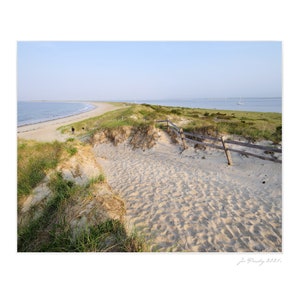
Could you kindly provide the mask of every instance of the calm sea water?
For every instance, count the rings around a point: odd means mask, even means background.
[[[137,101],[134,103],[143,103],[170,106],[197,108],[215,109],[224,110],[252,111],[255,112],[273,112],[282,113],[282,97],[276,98],[222,98],[210,99],[188,100],[161,100]]]
[[[261,112],[275,112],[282,113],[282,98],[219,98],[217,99],[182,100],[159,100],[127,101],[119,100],[118,102],[144,103],[158,105],[182,107],[199,108],[226,110],[250,111]],[[88,103],[80,102],[50,102],[18,102],[17,109],[18,107],[18,126],[20,126],[42,122],[69,116],[92,110],[94,106]]]
[[[21,101],[17,103],[18,119],[17,117],[18,126],[33,124],[47,121],[61,118],[85,112],[93,109],[95,107],[89,103],[75,102],[21,102]]]

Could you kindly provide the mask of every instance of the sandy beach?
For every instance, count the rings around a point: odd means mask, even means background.
[[[232,152],[233,166],[228,166],[224,151],[209,148],[205,150],[195,149],[191,146],[182,153],[180,145],[172,143],[170,138],[166,132],[157,129],[159,138],[155,146],[144,151],[140,149],[132,150],[127,141],[115,146],[111,143],[95,142],[93,149],[98,163],[104,170],[108,183],[116,193],[120,195],[125,202],[126,212],[125,220],[130,230],[134,228],[144,235],[154,251],[229,252],[282,252],[282,164],[251,157],[248,157]],[[18,128],[18,137],[26,139],[32,139],[40,141],[66,140],[72,133],[63,135],[56,128],[64,125],[102,114],[108,111],[115,110],[116,106],[110,104],[92,102],[97,108],[88,112],[65,118]]]
[[[167,134],[161,131],[159,140],[156,146],[149,150],[133,150],[125,143],[116,147],[109,143],[102,143],[94,146],[94,151],[107,176],[109,184],[125,200],[127,213],[126,218],[129,226],[134,227],[144,234],[146,238],[154,246],[152,250],[163,251],[227,252],[275,252],[282,251],[282,204],[281,200],[282,194],[281,164],[250,157],[246,157],[236,153],[232,153],[234,165],[228,166],[224,152],[219,150],[196,150],[191,147],[182,153],[178,145],[172,144]]]
[[[50,142],[56,140],[63,141],[70,136],[66,135],[62,135],[57,129],[58,127],[79,121],[89,118],[97,116],[109,111],[117,109],[117,107],[108,103],[88,102],[96,107],[93,110],[79,114],[68,117],[58,119],[40,123],[18,127],[17,129],[18,137],[20,138],[37,140],[41,141]]]

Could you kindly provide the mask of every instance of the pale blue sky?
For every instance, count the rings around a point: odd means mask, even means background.
[[[217,97],[280,97],[282,92],[282,53],[281,42],[18,42],[17,73],[18,100],[130,100],[191,99]]]

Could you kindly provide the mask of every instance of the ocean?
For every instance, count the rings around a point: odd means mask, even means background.
[[[276,98],[219,98],[191,100],[153,100],[135,101],[134,103],[142,104],[142,103],[158,105],[183,107],[196,108],[213,109],[226,110],[249,111],[256,112],[273,112],[282,113],[282,100],[281,96]]]
[[[17,104],[17,125],[21,126],[43,122],[57,119],[78,114],[91,110],[95,107],[89,103],[77,102],[50,102],[46,101],[42,102],[33,101],[31,102],[19,101]]]
[[[110,102],[125,102],[141,104],[143,103],[157,105],[195,108],[227,110],[249,111],[258,112],[273,112],[282,113],[282,97],[276,98],[219,98],[209,99],[187,100],[151,100],[129,101],[119,100]],[[89,103],[79,102],[52,102],[44,101],[36,102],[38,101],[27,102],[19,101],[17,107],[18,112],[17,125],[20,126],[38,123],[61,118],[82,113],[93,109],[95,107]]]

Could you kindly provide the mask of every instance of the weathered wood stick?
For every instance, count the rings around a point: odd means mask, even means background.
[[[167,131],[169,134],[170,131],[169,120],[168,119],[166,120],[167,124]]]
[[[268,157],[255,154],[240,150],[229,148],[230,151],[239,153],[247,156],[251,156],[259,158],[265,160],[273,161],[274,162],[281,163],[283,162],[279,159],[273,158]]]
[[[236,152],[247,156],[251,156],[259,158],[265,160],[274,161],[272,162],[283,163],[280,159],[259,155],[236,149],[228,148],[226,144],[233,144],[251,148],[254,148],[267,151],[282,153],[281,149],[265,146],[251,144],[237,141],[229,140],[225,140],[224,137],[218,138],[196,134],[193,134],[188,132],[184,132],[182,128],[179,129],[174,123],[167,119],[168,120],[159,120],[155,122],[167,122],[167,130],[172,130],[180,135],[184,149],[184,150],[188,148],[186,141],[189,141],[196,144],[199,144],[218,149],[224,150],[228,161],[228,165],[232,165],[232,160],[231,156],[230,151]],[[223,146],[224,147],[213,144],[207,143],[201,141],[189,139],[186,136],[202,139],[209,139],[215,141],[221,141]]]
[[[267,151],[277,152],[278,153],[282,153],[282,150],[280,149],[275,148],[266,146],[256,145],[248,143],[241,142],[237,141],[230,140],[226,140],[224,141],[228,144],[233,144],[242,146],[246,147],[259,149]]]
[[[225,140],[223,136],[222,135],[221,139],[224,149],[227,159],[228,163],[228,165],[232,165],[232,160],[231,155],[228,148],[227,147],[225,143]]]
[[[181,130],[173,123],[169,120],[169,124],[175,128],[179,131]]]
[[[187,136],[189,136],[202,139],[209,139],[215,141],[219,141],[219,142],[221,141],[220,138],[218,138],[207,136],[197,134],[187,133],[189,132],[185,132],[183,133]]]
[[[185,137],[185,140],[189,141],[195,144],[198,144],[213,148],[220,149],[220,150],[224,150],[225,149],[221,146],[209,143],[203,142],[198,141],[190,139]]]
[[[188,147],[185,141],[185,137],[183,131],[183,130],[181,127],[179,131],[183,146],[184,150],[188,148]]]

